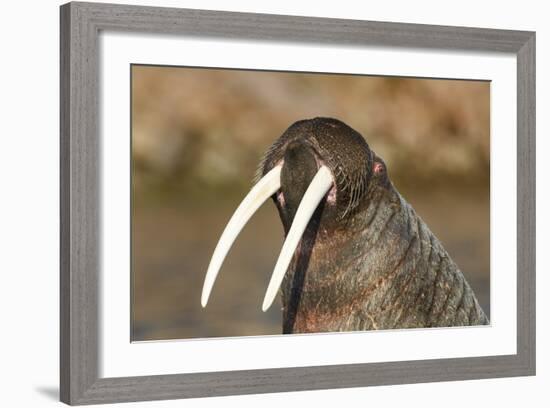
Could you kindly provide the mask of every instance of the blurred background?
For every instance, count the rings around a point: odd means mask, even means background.
[[[229,252],[215,285],[206,309],[201,309],[200,298],[203,281],[210,257],[227,221],[251,186],[256,167],[264,151],[295,121],[316,116],[329,116],[342,120],[364,136],[372,149],[386,161],[392,181],[441,241],[467,278],[486,313],[490,315],[489,294],[490,83],[481,81],[446,80],[170,67],[132,65],[132,341],[228,336],[281,334],[280,303],[276,302],[267,313],[261,312],[261,303],[283,241],[283,231],[274,204],[269,200],[247,225]]]

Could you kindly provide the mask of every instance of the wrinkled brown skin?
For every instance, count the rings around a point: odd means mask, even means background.
[[[336,203],[322,202],[309,223],[286,274],[281,289],[284,333],[300,333],[482,325],[488,324],[488,320],[465,278],[442,245],[423,221],[397,191],[389,179],[384,162],[372,151],[360,135],[342,122],[327,117],[295,122],[274,144],[260,165],[260,176],[277,164],[283,162],[281,196],[274,197],[286,234],[290,227],[300,199],[318,167],[323,164],[330,168],[335,178],[336,188]],[[317,164],[312,170],[311,155],[316,158]]]

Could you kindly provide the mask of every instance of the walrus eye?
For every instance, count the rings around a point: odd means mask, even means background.
[[[374,167],[373,165],[373,170],[375,174],[381,174],[385,172],[385,167],[382,163],[378,162],[375,162]]]
[[[275,266],[261,309],[265,312],[272,304],[298,244],[314,212],[334,183],[330,170],[325,166],[321,166],[309,185],[301,200]],[[261,205],[265,201],[279,190],[281,185],[281,166],[277,166],[270,171],[255,185],[236,210],[222,234],[212,256],[205,278],[201,299],[201,305],[205,307],[220,268],[226,256],[234,241],[244,226]]]

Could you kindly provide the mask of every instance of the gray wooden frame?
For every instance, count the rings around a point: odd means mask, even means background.
[[[321,389],[531,375],[535,374],[535,32],[393,23],[196,10],[86,3],[69,3],[61,7],[61,55],[60,170],[61,235],[60,375],[61,401],[70,404],[85,404]],[[372,45],[514,53],[517,57],[517,312],[517,351],[515,355],[291,368],[117,378],[99,378],[98,370],[99,229],[99,168],[100,158],[98,126],[99,97],[98,92],[98,35],[101,30],[265,40],[349,45],[358,46]]]

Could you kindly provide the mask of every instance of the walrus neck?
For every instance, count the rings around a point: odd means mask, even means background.
[[[301,240],[282,285],[283,321],[283,333],[330,331],[325,323],[338,321],[333,314],[346,314],[350,304],[350,299],[356,297],[355,283],[366,255],[379,240],[384,237],[394,218],[402,218],[401,198],[392,185],[370,191],[369,199],[336,228],[332,226],[327,228],[321,216],[313,217]]]
[[[331,239],[324,238],[321,224],[305,234],[282,285],[283,317],[283,333],[298,333],[401,328],[408,327],[432,327],[481,324],[487,324],[488,320],[467,282],[440,242],[405,200],[391,187],[377,193],[370,202],[348,221],[347,228],[331,232]]]

